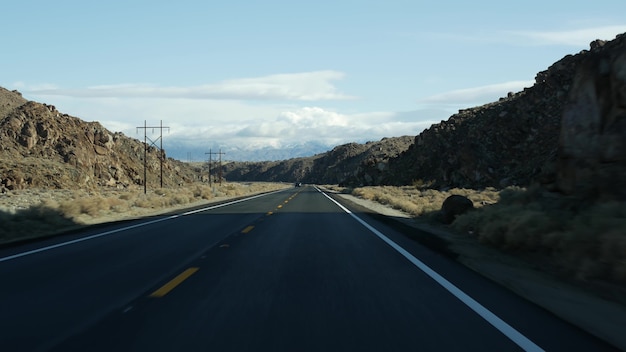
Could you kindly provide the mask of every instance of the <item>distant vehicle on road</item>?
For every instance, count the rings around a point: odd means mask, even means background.
[[[300,182],[296,182],[295,185],[295,187],[301,187],[302,185],[302,183]]]

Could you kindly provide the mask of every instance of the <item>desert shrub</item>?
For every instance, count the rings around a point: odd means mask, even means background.
[[[539,188],[532,188],[528,190],[510,188],[501,192],[501,201],[496,204],[459,216],[452,225],[457,230],[476,235],[481,242],[507,250],[530,252],[539,252],[548,254],[560,271],[580,279],[599,278],[626,282],[626,202],[610,202],[583,204],[578,200],[569,198],[543,194]]]
[[[124,193],[118,196],[120,200],[129,201],[135,198],[136,198],[137,195],[134,193],[126,192],[128,193]]]
[[[401,210],[409,214],[419,214],[422,210],[419,205],[415,203],[410,200],[401,200],[394,201],[393,206],[395,208]]]
[[[86,214],[93,217],[97,216],[101,211],[107,211],[109,208],[107,203],[103,201],[103,198],[99,196],[94,196],[92,197],[82,198],[76,202],[81,206],[81,214]]]
[[[434,183],[434,181],[433,180],[425,181],[422,179],[416,179],[411,182],[411,184],[414,188],[421,189],[432,187],[432,186]]]
[[[167,196],[170,191],[169,189],[163,188],[158,188],[153,191],[154,193],[155,194],[159,196]]]
[[[81,214],[81,206],[77,203],[79,202],[71,201],[64,201],[60,203],[59,204],[59,210],[64,214],[69,217],[75,217]]]
[[[176,193],[178,194],[171,195],[169,204],[172,205],[182,205],[189,204],[190,202],[190,195],[183,193]]]
[[[368,200],[374,200],[375,196],[374,192],[369,188],[357,188],[353,189],[352,194],[353,195],[360,198]]]
[[[493,188],[482,190],[460,189],[452,189],[448,191],[441,191],[433,189],[418,189],[412,186],[397,187],[387,186],[370,186],[366,187],[353,188],[351,194],[360,198],[377,202],[398,209],[415,216],[423,216],[440,210],[443,203],[447,197],[453,194],[462,195],[471,199],[476,207],[497,202],[499,198],[499,192]]]
[[[152,195],[150,194],[142,194],[137,197],[134,201],[133,206],[140,208],[148,209],[153,208],[157,208],[161,206],[161,197]]]
[[[205,199],[207,200],[213,198],[213,193],[210,187],[202,185],[198,185],[193,188],[193,196],[196,198]]]

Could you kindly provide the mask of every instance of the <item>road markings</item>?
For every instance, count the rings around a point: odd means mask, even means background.
[[[266,215],[268,216],[273,214],[272,210],[271,212],[270,210],[269,213],[268,211]]]
[[[181,217],[205,211],[227,206],[238,203],[276,193],[284,191],[282,189],[277,191],[271,192],[229,202],[195,210],[154,220],[133,225],[84,237],[69,241],[56,244],[12,255],[6,257],[0,258],[0,262],[7,261],[34,254],[73,244],[98,238],[132,229],[150,225],[164,221],[171,220]]]
[[[185,280],[197,271],[200,268],[194,267],[190,267],[177,276],[173,279],[149,295],[149,297],[161,298],[167,294]]]
[[[277,208],[279,208],[279,209],[283,207],[282,205],[278,205]]]
[[[321,193],[357,221],[403,256],[419,269],[440,285],[494,327],[525,351],[544,351],[544,350],[504,321],[461,290],[442,276],[433,270],[421,261],[363,220],[315,186],[317,191]]]
[[[254,226],[251,225],[247,227],[240,232],[244,234],[245,234],[249,233],[253,228],[254,230]]]

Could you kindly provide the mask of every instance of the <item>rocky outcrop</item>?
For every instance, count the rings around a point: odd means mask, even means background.
[[[534,85],[517,93],[510,93],[498,101],[475,108],[461,110],[446,121],[433,125],[415,138],[415,143],[406,151],[389,162],[389,172],[383,183],[387,184],[404,185],[414,183],[427,183],[439,188],[461,187],[472,188],[494,187],[500,188],[512,185],[524,186],[537,182],[554,185],[556,178],[554,171],[557,162],[563,166],[563,158],[570,158],[572,152],[566,152],[560,158],[558,154],[572,148],[572,142],[563,141],[577,133],[562,134],[561,125],[566,104],[571,104],[571,88],[592,84],[617,85],[622,71],[613,68],[611,83],[601,83],[607,79],[591,78],[574,78],[575,73],[590,60],[597,62],[594,70],[607,70],[608,60],[618,65],[620,61],[618,53],[610,60],[592,59],[602,53],[613,52],[623,45],[623,39],[619,37],[613,42],[594,41],[590,46],[592,50],[566,56],[536,76]],[[591,128],[605,129],[604,125],[572,116],[584,114],[580,111],[583,104],[587,106],[595,104],[579,103],[569,109],[564,128],[570,131]],[[599,100],[606,94],[613,94],[612,105],[601,109],[612,109],[612,117],[620,114],[617,108],[621,88],[615,87],[611,93],[596,90]],[[613,160],[620,152],[617,142],[610,142]],[[588,135],[583,143],[580,133],[575,139],[581,148],[594,136]],[[611,137],[605,136],[603,140],[624,140],[622,135],[611,132]],[[572,93],[585,96],[584,100],[593,100],[590,95],[591,88],[585,88],[587,93]],[[621,129],[619,123],[614,120],[612,130]],[[606,141],[594,147],[606,150]],[[561,175],[559,183],[563,189],[565,180]],[[602,171],[615,175],[614,170]],[[577,169],[574,162],[570,170]],[[569,143],[566,149],[562,143]]]
[[[21,189],[31,187],[56,188],[80,188],[101,186],[124,187],[143,184],[143,172],[144,144],[136,139],[129,138],[120,133],[112,133],[96,122],[87,122],[60,112],[53,106],[25,100],[18,92],[10,92],[5,89],[0,89],[0,111],[5,114],[0,116],[0,188],[5,190]],[[163,185],[176,185],[194,180],[199,174],[189,166],[173,159],[167,159],[163,154]],[[147,170],[149,183],[155,186],[160,185],[160,154],[157,148],[151,147],[147,151]]]
[[[565,194],[581,196],[585,198],[606,198],[626,200],[626,124],[626,34],[610,42],[597,41],[593,43],[591,52],[585,55],[577,68],[562,119],[562,125],[558,150],[557,179],[558,189]]]

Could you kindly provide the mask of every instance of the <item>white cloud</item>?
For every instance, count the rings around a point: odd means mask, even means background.
[[[483,32],[423,32],[415,34],[404,34],[423,39],[436,40],[440,42],[451,42],[474,43],[477,45],[488,45],[501,44],[520,47],[547,46],[563,46],[581,49],[585,49],[589,47],[589,43],[597,39],[606,40],[612,40],[619,34],[626,32],[626,24],[598,26],[581,25],[579,22],[575,24],[569,24],[575,29],[553,30],[507,30]]]
[[[515,36],[523,37],[526,40],[522,43],[534,45],[562,45],[586,48],[590,42],[597,39],[606,40],[611,40],[615,38],[617,34],[626,32],[626,25],[613,25],[611,26],[605,26],[570,30],[554,31],[511,31],[506,33]]]
[[[418,100],[419,103],[437,105],[457,105],[482,104],[497,100],[501,97],[506,96],[508,92],[516,92],[521,90],[525,87],[529,87],[533,85],[534,81],[512,81],[508,82],[457,90],[456,90],[434,95]]]
[[[20,87],[26,93],[41,96],[65,96],[79,98],[147,98],[170,99],[198,99],[221,100],[282,100],[305,101],[334,100],[346,100],[355,98],[339,92],[332,82],[344,78],[345,74],[335,71],[328,70],[287,74],[278,74],[261,77],[226,80],[213,84],[185,87],[169,86],[165,87],[147,84],[129,84],[101,85],[78,89],[66,89],[50,85],[31,87]]]
[[[178,150],[194,151],[199,157],[210,148],[229,146],[247,150],[266,148],[283,148],[311,143],[330,147],[350,142],[362,142],[404,135],[415,135],[434,122],[418,114],[395,113],[383,111],[348,113],[313,105],[299,106],[293,102],[287,103],[259,101],[185,99],[181,98],[159,99],[141,97],[131,98],[107,97],[101,98],[52,95],[34,95],[30,92],[29,99],[55,105],[59,111],[78,117],[86,121],[98,121],[113,132],[121,132],[132,138],[143,139],[143,131],[137,129],[147,122],[148,126],[159,126],[161,120],[170,129],[163,132],[164,149],[175,146]],[[147,130],[148,136],[153,139],[158,136],[159,130]]]

